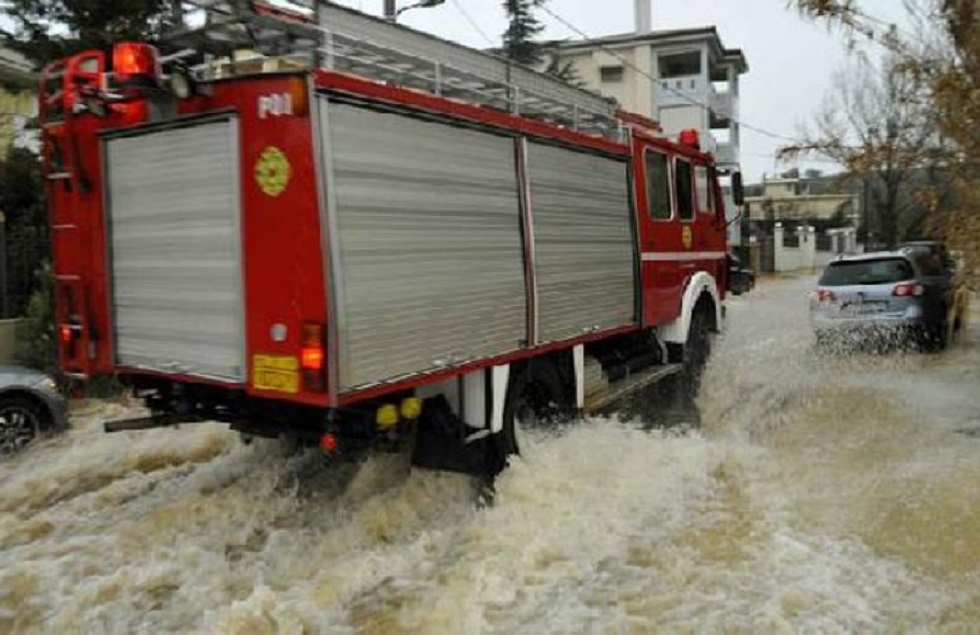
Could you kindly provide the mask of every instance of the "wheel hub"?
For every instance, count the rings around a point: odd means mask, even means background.
[[[0,455],[11,455],[21,450],[37,437],[38,433],[37,423],[33,414],[22,408],[14,407],[0,409]]]

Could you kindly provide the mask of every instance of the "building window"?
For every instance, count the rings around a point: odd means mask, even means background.
[[[649,213],[654,220],[668,220],[672,217],[670,198],[668,168],[667,157],[663,154],[649,150],[645,154],[647,204]]]
[[[622,82],[624,78],[624,68],[621,66],[605,66],[600,68],[600,78],[603,83],[613,83]]]
[[[677,201],[677,207],[679,216],[682,221],[689,221],[693,219],[694,215],[694,197],[692,171],[691,165],[688,161],[677,159],[675,166],[675,189]]]
[[[698,51],[691,51],[691,52],[661,55],[658,59],[658,66],[659,76],[665,79],[701,75],[701,53]]]

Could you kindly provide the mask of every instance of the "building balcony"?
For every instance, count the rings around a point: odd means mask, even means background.
[[[738,118],[738,99],[732,90],[718,90],[715,85],[702,75],[693,75],[658,79],[655,84],[655,104],[656,108],[688,106],[693,103],[708,105],[713,113],[713,121],[725,123],[716,127],[726,127],[729,120]]]
[[[655,105],[660,108],[691,105],[692,101],[700,103],[709,103],[714,90],[711,84],[705,77],[698,75],[693,75],[658,79],[655,83]]]
[[[738,165],[740,160],[739,153],[740,155],[739,147],[735,144],[729,142],[719,143],[715,142],[713,152],[716,162],[720,165]]]
[[[730,91],[717,91],[712,87],[709,93],[709,104],[713,113],[713,120],[727,122],[733,119],[738,119],[738,98]],[[728,127],[726,122],[725,127]]]

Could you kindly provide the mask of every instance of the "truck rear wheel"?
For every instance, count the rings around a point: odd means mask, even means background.
[[[555,429],[556,425],[572,412],[572,401],[570,391],[562,377],[556,364],[551,360],[535,360],[512,371],[504,410],[503,433],[508,455],[522,455],[522,441],[526,442],[527,433],[541,432]]]

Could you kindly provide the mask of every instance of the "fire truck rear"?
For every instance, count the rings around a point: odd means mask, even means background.
[[[558,107],[530,113],[494,102],[517,94],[481,87],[483,99],[462,99],[465,84],[447,79],[449,64],[434,73],[437,90],[377,75],[340,47],[326,64],[264,54],[220,56],[190,49],[164,59],[147,43],[118,43],[109,51],[90,51],[52,64],[43,72],[40,109],[53,241],[59,352],[63,372],[82,379],[111,373],[124,379],[146,401],[149,417],[106,423],[107,431],[130,430],[199,421],[223,421],[247,435],[300,439],[333,454],[414,437],[417,465],[493,474],[516,452],[521,428],[567,413],[600,410],[632,390],[679,371],[693,384],[708,353],[711,333],[721,329],[726,269],[726,215],[716,166],[691,130],[676,143],[660,136],[654,122],[613,110],[561,120]],[[292,15],[255,3],[242,19],[267,30],[304,28],[326,42],[338,36],[310,17]]]

